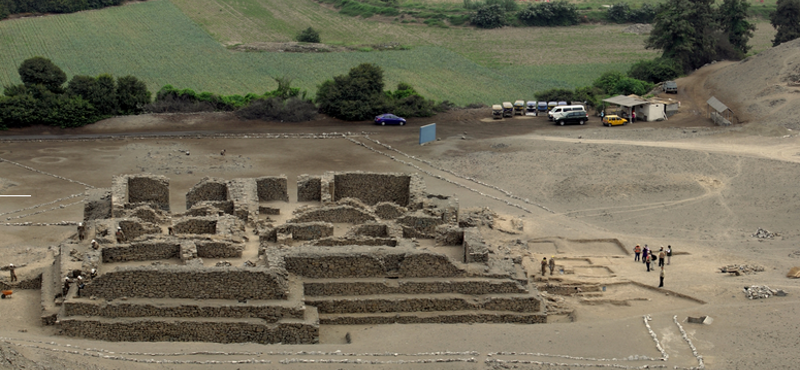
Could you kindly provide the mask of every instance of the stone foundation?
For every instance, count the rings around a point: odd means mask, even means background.
[[[466,272],[452,263],[446,256],[432,253],[404,250],[395,251],[368,247],[345,247],[341,248],[319,247],[299,247],[291,250],[284,258],[286,271],[309,278],[350,278],[373,277],[449,277],[464,276]]]
[[[370,221],[376,221],[377,217],[367,211],[363,210],[347,205],[340,205],[336,206],[317,208],[306,210],[295,216],[292,220],[288,221],[293,223],[312,222],[349,223],[362,223]]]

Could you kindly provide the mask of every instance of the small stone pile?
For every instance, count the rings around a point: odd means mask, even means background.
[[[752,286],[743,288],[745,294],[748,299],[763,299],[768,298],[774,295],[777,296],[785,296],[786,292],[782,290],[777,289],[772,289],[767,286]]]
[[[755,237],[761,239],[772,239],[776,236],[779,236],[779,234],[771,232],[767,230],[760,228],[758,228],[752,235],[752,237]]]
[[[754,265],[742,265],[734,264],[725,266],[719,268],[720,272],[733,274],[737,276],[744,274],[753,274],[757,272],[764,272],[764,266]]]

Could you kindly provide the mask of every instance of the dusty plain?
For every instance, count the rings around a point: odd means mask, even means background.
[[[75,234],[74,226],[8,226],[4,223],[76,221],[82,219],[81,197],[52,201],[85,191],[86,186],[109,187],[113,175],[148,172],[169,177],[172,211],[184,210],[186,190],[206,176],[226,178],[287,174],[292,198],[296,175],[338,171],[420,172],[430,192],[457,195],[462,208],[489,207],[504,220],[523,219],[524,230],[517,234],[496,230],[485,233],[494,252],[523,256],[533,284],[544,284],[536,266],[542,257],[558,257],[558,280],[604,284],[608,290],[596,295],[555,297],[552,308],[575,310],[571,316],[554,315],[551,323],[540,325],[453,324],[425,325],[322,326],[319,345],[276,345],[193,343],[110,343],[57,336],[56,329],[39,325],[40,292],[19,290],[0,303],[0,369],[276,368],[281,369],[461,369],[622,367],[697,367],[698,359],[681,333],[681,326],[709,369],[795,369],[800,357],[800,281],[784,277],[791,267],[800,265],[800,200],[797,189],[800,178],[800,138],[798,132],[753,118],[728,128],[715,127],[705,116],[706,78],[727,66],[718,62],[680,81],[681,113],[668,121],[604,128],[595,116],[586,126],[553,127],[544,117],[520,117],[493,122],[484,110],[458,110],[429,119],[414,119],[406,127],[382,127],[323,118],[303,124],[244,122],[225,114],[161,115],[115,118],[73,131],[39,128],[3,133],[0,142],[0,194],[31,194],[31,198],[0,198],[0,264],[29,264],[16,272],[24,280],[45,260],[48,248]],[[666,268],[665,289],[657,289],[658,274],[633,261],[632,249],[637,243],[657,248],[671,245],[676,253]],[[755,284],[786,290],[788,296],[748,301],[741,289]],[[731,264],[760,265],[763,272],[740,276],[723,275],[717,268]],[[421,146],[417,144],[418,127],[436,121],[440,140]],[[346,138],[262,138],[266,133],[313,134],[352,133]],[[668,357],[667,361],[640,360],[630,356],[663,357],[645,324],[644,315]],[[759,227],[778,234],[769,240],[751,236]],[[687,317],[712,316],[711,325],[687,323]],[[360,142],[387,155],[369,150],[353,141]]]

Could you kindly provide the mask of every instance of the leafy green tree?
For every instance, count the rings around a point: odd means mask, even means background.
[[[97,78],[96,86],[88,98],[89,102],[94,106],[97,111],[97,113],[103,116],[114,115],[118,113],[117,98],[117,93],[116,84],[113,76],[106,74],[101,74]]]
[[[560,88],[551,89],[535,93],[535,97],[540,101],[570,101],[574,100],[574,93],[572,90]]]
[[[90,98],[92,93],[96,88],[97,84],[97,80],[95,77],[82,75],[74,75],[68,84],[66,91],[68,95],[73,96],[79,96],[86,100]]]
[[[347,75],[336,76],[333,80],[327,80],[318,87],[316,98],[320,111],[334,117],[346,120],[364,120],[368,119],[384,110],[386,106],[386,98],[383,92],[384,85],[382,68],[373,64],[365,63],[351,69]]]
[[[716,43],[713,34],[716,26],[715,22],[715,14],[711,6],[714,0],[668,0],[667,2],[660,4],[655,20],[654,27],[646,41],[646,48],[663,50],[662,56],[674,59],[687,72],[697,68],[713,60],[716,55]]]
[[[37,56],[23,61],[18,70],[21,79],[24,84],[29,86],[34,85],[42,85],[52,92],[57,93],[62,92],[62,86],[67,80],[66,74],[57,66],[48,59],[40,56]]]
[[[682,74],[682,68],[673,60],[668,58],[660,57],[650,60],[642,60],[633,64],[627,74],[630,77],[637,79],[654,83],[671,80],[676,78]]]
[[[750,3],[745,0],[724,0],[722,4],[717,11],[717,21],[720,26],[723,33],[727,34],[730,44],[743,55],[747,54],[751,47],[747,45],[748,41],[752,38],[756,26],[747,20]]]
[[[577,7],[573,4],[559,0],[559,1],[530,4],[524,9],[517,13],[517,18],[523,23],[529,26],[566,26],[575,25],[579,23]]]
[[[151,94],[145,83],[130,75],[128,76],[117,78],[117,88],[116,93],[118,109],[121,114],[136,114],[141,113],[143,107],[151,102]]]
[[[297,42],[320,43],[321,39],[319,33],[311,27],[309,27],[298,34],[296,38]]]
[[[481,28],[490,29],[502,27],[506,24],[506,14],[504,8],[497,4],[492,5],[485,5],[478,8],[476,12],[470,17],[470,22],[477,27]]]
[[[777,10],[770,14],[770,22],[777,32],[773,41],[773,46],[777,46],[782,43],[796,39],[800,37],[800,0],[777,0]]]

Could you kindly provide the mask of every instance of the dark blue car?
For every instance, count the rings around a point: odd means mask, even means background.
[[[401,126],[406,124],[406,120],[404,118],[397,116],[393,114],[383,114],[375,117],[375,124],[385,125],[389,124],[390,125],[401,125]]]

